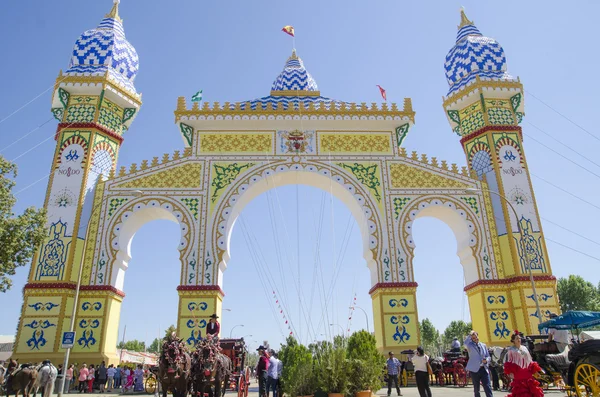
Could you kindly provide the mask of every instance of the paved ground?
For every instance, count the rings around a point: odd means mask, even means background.
[[[433,397],[443,396],[458,397],[473,397],[473,390],[471,385],[464,388],[452,387],[431,387]],[[402,388],[403,397],[419,397],[416,387],[410,387],[408,388]],[[105,393],[101,394],[97,393],[85,394],[86,397],[122,397],[122,394],[112,393]],[[545,392],[545,394],[554,397],[561,397],[565,394],[557,390],[550,390]],[[258,397],[258,391],[257,387],[254,383],[250,388],[249,397]],[[382,389],[375,395],[380,396],[387,396],[387,389]],[[508,394],[505,392],[494,392],[494,397],[503,397]],[[238,395],[234,392],[227,392],[225,397],[233,397]],[[137,393],[132,396],[148,396],[150,395]],[[391,396],[395,397],[397,393],[393,392]],[[482,396],[486,396],[485,395],[482,390]],[[78,393],[71,393],[77,395]],[[132,394],[126,394],[129,396]]]

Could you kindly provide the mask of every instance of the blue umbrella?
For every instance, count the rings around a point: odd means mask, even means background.
[[[540,324],[537,328],[541,331],[546,328],[550,328],[566,330],[574,329],[585,328],[600,324],[600,312],[582,311],[569,311]]]

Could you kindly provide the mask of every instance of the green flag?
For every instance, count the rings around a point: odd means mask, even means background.
[[[201,90],[194,94],[191,99],[193,103],[194,102],[200,102],[202,101],[203,91]]]

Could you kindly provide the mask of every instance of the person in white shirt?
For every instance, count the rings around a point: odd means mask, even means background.
[[[415,352],[416,355],[411,355],[409,358],[414,365],[415,376],[416,382],[420,397],[432,397],[432,395],[429,384],[429,358],[424,352],[424,350],[420,345]]]
[[[267,397],[269,396],[269,393],[272,389],[273,397],[281,397],[277,395],[279,375],[280,376],[282,366],[281,361],[277,358],[277,354],[274,350],[270,350],[269,365],[267,371]]]
[[[546,332],[549,336],[548,341],[550,342],[554,341],[555,342],[560,353],[562,353],[565,349],[570,343],[570,336],[568,330],[562,330],[551,328]],[[555,313],[551,313],[548,318],[555,318],[559,316]]]

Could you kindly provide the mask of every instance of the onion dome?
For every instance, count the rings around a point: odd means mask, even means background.
[[[114,4],[111,10],[95,29],[88,30],[79,37],[75,44],[68,70],[66,71],[66,75],[101,75],[105,74],[118,85],[130,91],[135,92],[133,83],[139,69],[139,60],[136,50],[126,39],[122,21],[118,14],[119,0],[114,0]]]
[[[242,110],[250,108],[254,110],[267,109],[270,105],[274,109],[286,110],[289,108],[300,109],[300,105],[307,106],[313,105],[317,107],[322,105],[327,109],[334,107],[339,108],[343,102],[322,96],[314,79],[306,69],[302,60],[297,55],[294,49],[292,54],[285,63],[284,69],[277,77],[272,85],[270,95],[239,103]],[[236,104],[231,104],[229,108],[234,109]]]
[[[318,92],[318,88],[316,83],[312,76],[306,70],[303,62],[296,54],[295,50],[293,50],[292,54],[286,62],[284,69],[274,81],[271,90],[271,95],[285,94],[288,91],[307,91]]]
[[[457,38],[455,46],[449,51],[444,65],[447,80],[450,87],[448,95],[452,94],[476,79],[477,75],[478,77],[490,80],[514,80],[507,72],[506,57],[503,49],[498,42],[494,39],[483,36],[471,20],[469,20],[461,8],[461,22],[458,28]]]

